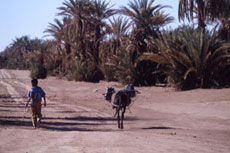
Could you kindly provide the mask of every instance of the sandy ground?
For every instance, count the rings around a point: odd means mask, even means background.
[[[0,70],[0,153],[230,153],[230,89],[223,89],[219,90],[211,89],[202,89],[180,92],[168,87],[141,87],[135,88],[141,92],[133,101],[132,106],[126,111],[123,131],[118,129],[116,121],[113,117],[114,111],[108,103],[104,99],[103,94],[107,86],[111,86],[118,90],[124,87],[116,82],[87,83],[62,80],[50,77],[44,80],[39,80],[39,85],[47,92],[47,108],[42,107],[43,117],[40,129],[32,129],[31,116],[31,112],[29,108],[24,108],[27,98],[28,90],[31,88],[29,75],[29,71],[5,70]]]

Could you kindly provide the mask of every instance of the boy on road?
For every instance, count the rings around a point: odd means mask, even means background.
[[[46,108],[46,94],[43,90],[43,89],[38,86],[38,80],[36,79],[32,79],[31,81],[32,87],[30,91],[29,92],[28,96],[29,98],[26,105],[26,108],[31,100],[32,100],[31,106],[32,112],[32,122],[34,129],[39,128],[39,127],[41,120],[42,115],[41,112],[41,108],[42,96],[44,100],[44,105]]]

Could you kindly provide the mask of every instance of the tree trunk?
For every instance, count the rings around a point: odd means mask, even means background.
[[[85,44],[84,41],[83,28],[83,24],[81,20],[80,19],[78,23],[79,31],[79,36],[80,44],[80,48],[83,58],[84,61],[86,58]]]
[[[206,24],[205,23],[205,4],[203,0],[196,0],[198,7],[198,27],[201,28],[205,31]]]
[[[69,55],[71,52],[71,45],[69,43],[65,43],[65,47],[67,55]]]
[[[93,53],[94,59],[93,63],[94,61],[94,66],[97,66],[99,62],[99,54],[100,40],[99,41],[100,37],[100,26],[98,25],[96,25],[95,30],[94,46],[94,52]]]

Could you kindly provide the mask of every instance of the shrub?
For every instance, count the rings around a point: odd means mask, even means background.
[[[216,38],[215,33],[209,33],[209,32],[186,27],[177,30],[172,33],[169,33],[163,36],[164,37],[160,40],[155,41],[159,51],[159,54],[153,54],[151,58],[149,56],[148,58],[154,61],[165,65],[166,69],[165,73],[166,73],[169,78],[171,84],[179,89],[185,90],[197,88],[205,88],[216,87],[220,86],[221,82],[221,78],[219,74],[221,67],[228,68],[225,66],[229,65],[229,61],[230,55],[227,49],[230,48],[230,45],[223,42]],[[146,59],[143,56],[142,59]]]
[[[137,62],[135,69],[135,73],[134,84],[140,86],[149,86],[156,85],[157,79],[157,67],[158,63],[148,60],[144,60]]]
[[[69,80],[81,81],[92,82],[98,82],[104,78],[103,73],[96,67],[94,67],[92,62],[88,61],[87,61],[78,60],[74,61],[72,66],[70,70],[68,71],[67,78]]]
[[[113,55],[108,63],[110,67],[110,71],[114,71],[111,75],[113,74],[113,78],[114,77],[120,82],[124,84],[127,84],[131,83],[135,85],[136,86],[151,86],[156,84],[158,80],[158,78],[162,77],[160,74],[160,69],[159,71],[158,63],[147,59],[148,60],[139,60],[134,52],[130,52],[123,49],[121,47],[117,55]]]
[[[43,58],[44,58],[42,53],[39,51],[36,51],[32,52],[32,53],[28,55],[30,66],[30,77],[34,79],[45,79],[47,76],[47,70],[44,66],[43,62]]]
[[[106,81],[117,81],[116,77],[115,76],[115,71],[114,67],[110,65],[107,63],[102,63],[100,66],[100,70],[102,71]]]
[[[34,63],[31,68],[30,77],[34,79],[45,79],[47,75],[47,71],[45,67],[40,63]]]
[[[108,63],[108,64],[114,71],[114,75],[115,79],[116,79],[120,82],[124,84],[133,83],[134,83],[135,75],[135,62],[133,62],[132,57],[132,53],[127,51],[123,48],[120,48],[118,53],[116,54],[118,55],[113,55],[110,59]]]

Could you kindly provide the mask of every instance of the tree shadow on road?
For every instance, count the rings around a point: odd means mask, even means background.
[[[22,105],[14,104],[16,105],[10,104],[12,105],[8,105],[4,104],[6,105],[0,105],[0,108],[14,108],[12,109],[19,108],[25,108],[25,105],[21,104]]]
[[[46,117],[44,116],[41,123],[40,128],[40,129],[44,130],[55,131],[102,131],[100,132],[113,131],[117,128],[117,123],[116,118],[103,116],[73,116],[76,112],[74,111],[62,111],[57,113],[61,113],[62,117]],[[21,103],[16,103],[15,100],[16,98],[18,102],[19,101],[26,97],[20,97],[8,95],[0,95],[0,128],[3,127],[7,127],[5,128],[12,127],[29,128],[33,129],[31,119],[31,117],[25,117],[25,111],[23,115],[23,109],[25,106]],[[132,117],[127,117],[126,116],[125,121],[133,121],[137,120],[136,118]],[[68,115],[72,115],[69,118]],[[78,112],[80,115],[81,113]],[[88,112],[83,112],[86,113]]]
[[[141,128],[144,130],[167,130],[176,129],[172,127],[161,126],[157,126],[155,127],[151,127]]]
[[[42,122],[41,127],[48,130],[63,131],[96,131],[100,132],[114,131],[110,128],[108,128],[104,126],[113,125],[113,127],[116,127],[116,119],[111,117],[93,117],[83,116],[79,116],[77,117],[65,117],[61,118],[51,117],[46,117],[44,121]],[[127,120],[133,121],[137,119],[129,117],[129,118],[125,119]]]
[[[5,99],[24,99],[29,97],[26,96],[19,96],[15,95],[17,96],[6,94],[2,94],[1,93],[0,98]]]
[[[65,120],[80,121],[116,121],[116,118],[112,117],[92,117],[82,116],[79,116],[75,117],[46,117],[43,119],[54,120],[60,119]],[[130,121],[134,121],[138,119],[134,117],[133,117],[126,117],[125,120]]]
[[[92,129],[83,128],[79,128],[75,126],[98,126],[101,124],[95,123],[84,123],[70,122],[66,122],[59,119],[58,121],[46,121],[44,118],[41,123],[40,128],[53,131],[96,131]],[[31,127],[32,129],[32,125],[31,118],[29,117],[24,117],[26,118],[16,116],[12,116],[8,117],[0,116],[0,126],[7,127]]]
[[[42,129],[52,131],[80,131],[85,132],[83,131],[90,132],[96,131],[101,132],[106,132],[117,131],[113,129],[105,126],[107,126],[111,125],[116,128],[116,119],[115,119],[111,117],[85,117],[81,116],[79,117],[62,117],[64,118],[57,117],[59,118],[53,117],[49,117],[43,118],[40,127]],[[0,124],[1,126],[10,127],[30,127],[32,128],[31,118],[29,117],[25,117],[25,118],[18,116],[9,116],[11,117],[0,116]],[[127,120],[133,121],[137,119],[133,118],[129,117],[131,118],[127,118]]]
[[[10,98],[11,98],[11,95],[7,94],[0,94],[0,98],[5,98],[3,99]]]
[[[32,125],[31,121],[27,120],[31,118],[27,117],[24,117],[26,118],[15,116],[10,116],[6,117],[4,116],[0,116],[0,125],[6,127],[10,127],[14,126],[25,127],[32,126]]]
[[[0,100],[1,100],[3,104],[10,104],[14,103],[15,105],[16,101],[20,103],[22,103],[26,101],[27,97],[25,96],[10,95],[8,94],[0,94]]]

